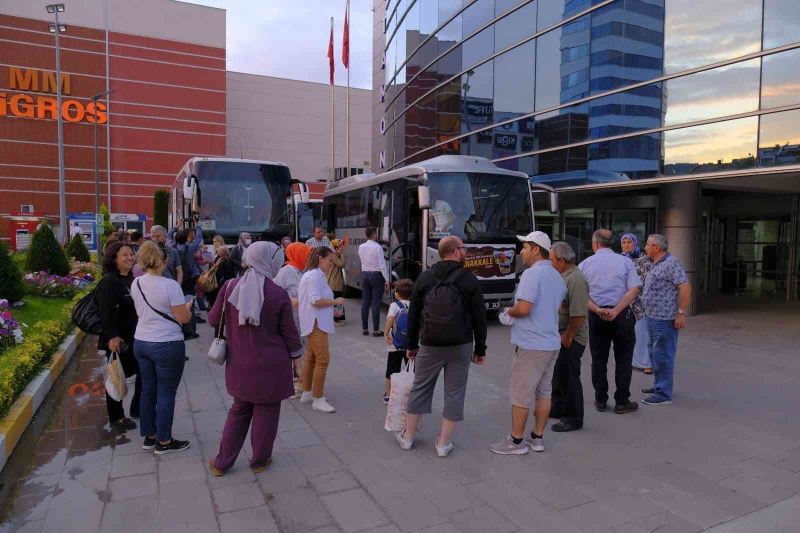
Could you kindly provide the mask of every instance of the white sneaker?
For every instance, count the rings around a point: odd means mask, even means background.
[[[312,409],[320,411],[326,413],[335,413],[335,408],[328,403],[324,397],[313,399]]]
[[[406,450],[410,450],[413,445],[414,440],[408,440],[404,437],[404,433],[405,432],[401,431],[394,432],[394,437],[401,449]]]
[[[302,392],[302,393],[300,397],[300,403],[305,404],[310,404],[314,401],[311,390],[307,392]]]
[[[441,446],[437,440],[435,446],[438,457],[442,458],[446,457],[450,454],[454,447],[451,441],[448,441],[445,445]]]
[[[541,452],[545,451],[545,447],[544,447],[542,438],[533,438],[530,434],[524,438],[525,441],[530,447],[534,452]]]

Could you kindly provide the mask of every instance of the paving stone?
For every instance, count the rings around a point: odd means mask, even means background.
[[[199,483],[193,480],[159,483],[159,500],[160,504],[159,521],[159,530],[172,532],[177,531],[189,533],[196,533],[217,532],[218,530],[209,489],[205,483]]]
[[[217,507],[218,512],[224,513],[247,508],[263,506],[265,503],[264,495],[256,482],[243,484],[220,488],[212,491],[212,495]]]
[[[45,533],[74,533],[78,530],[82,533],[93,533],[99,531],[104,503],[102,495],[91,489],[82,486],[77,483],[71,483],[60,493],[53,497],[48,508],[43,529]]]
[[[766,481],[776,484],[793,491],[800,491],[800,474],[785,468],[780,467],[761,459],[753,458],[733,465],[733,467],[743,472],[748,473]]]
[[[309,446],[316,446],[321,444],[319,436],[312,429],[300,429],[298,430],[285,431],[279,433],[278,437],[287,448],[291,450]]]
[[[477,533],[508,533],[517,529],[517,526],[501,515],[492,507],[487,505],[480,507],[473,507],[459,512],[452,515],[451,519],[461,532],[468,533],[472,532]]]
[[[577,525],[586,531],[603,531],[612,526],[622,524],[629,520],[629,517],[599,502],[590,502],[562,511],[562,515],[571,522]]]
[[[227,513],[218,515],[221,533],[278,533],[278,528],[269,509],[265,504],[261,506]]]
[[[7,524],[9,527],[8,532],[21,533],[39,533],[43,530],[44,524],[44,520],[39,520],[35,521],[26,522],[18,526],[12,526],[11,524]]]
[[[355,489],[331,494],[320,497],[343,531],[352,532],[387,524],[388,520],[381,510],[363,489]]]
[[[192,457],[182,457],[169,461],[158,461],[158,478],[161,483],[173,481],[191,480],[206,481],[206,467],[200,455]],[[181,454],[171,454],[175,456]]]
[[[333,524],[333,519],[311,488],[301,487],[290,491],[277,493],[268,503],[271,510],[281,530],[287,533],[300,533]]]
[[[309,481],[319,494],[325,494],[347,490],[359,487],[359,483],[349,471],[345,470],[333,472],[309,478]]]
[[[124,477],[124,478],[112,479],[109,484],[110,500],[117,501],[150,496],[156,496],[158,488],[158,482],[156,474],[144,474],[146,475]]]
[[[256,475],[256,479],[264,492],[267,496],[296,489],[308,485],[308,481],[290,455],[286,455],[279,458],[275,458],[268,468],[263,472]]]
[[[290,453],[298,466],[307,478],[336,471],[341,470],[344,466],[337,456],[325,446],[311,446],[292,450],[291,449]]]
[[[700,527],[670,512],[664,512],[635,521],[628,522],[613,527],[608,530],[614,533],[651,533],[655,532],[662,533],[692,533],[700,531]]]
[[[149,497],[111,502],[105,507],[101,529],[101,533],[118,533],[122,531],[133,533],[149,533],[157,530],[159,509],[158,500],[154,495]]]
[[[740,493],[748,495],[764,503],[772,504],[785,499],[795,494],[795,492],[765,480],[744,472],[740,472],[719,482],[720,484]]]
[[[135,454],[115,456],[113,460],[111,472],[111,478],[117,478],[144,474],[155,473],[157,468],[157,463],[154,455],[151,453],[149,454]]]

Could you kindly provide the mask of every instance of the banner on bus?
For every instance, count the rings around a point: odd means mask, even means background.
[[[513,279],[515,276],[515,261],[516,247],[512,244],[465,244],[466,259],[465,262],[465,268],[471,272],[479,279]]]

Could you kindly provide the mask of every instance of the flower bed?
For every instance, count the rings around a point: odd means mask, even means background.
[[[23,342],[7,349],[0,356],[0,417],[4,416],[9,408],[42,366],[46,364],[62,341],[74,328],[70,315],[72,309],[86,291],[81,291],[65,304],[57,319],[41,321],[27,331]]]
[[[23,342],[24,338],[22,329],[25,325],[16,320],[11,311],[8,300],[0,299],[0,355],[7,349]]]
[[[26,289],[29,294],[41,296],[65,298],[71,298],[78,292],[79,288],[74,282],[74,278],[67,276],[57,276],[43,271],[41,272],[26,274],[23,279]]]

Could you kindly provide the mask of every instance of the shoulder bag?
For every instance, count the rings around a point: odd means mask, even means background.
[[[155,308],[150,304],[141,288],[138,278],[135,283],[136,283],[140,293],[146,304],[155,312],[164,319],[169,321],[177,325],[182,329],[182,325],[174,318],[160,311]]]
[[[226,283],[223,287],[221,292],[223,297],[222,310],[219,327],[217,333],[210,346],[207,357],[209,361],[217,365],[221,365],[225,362],[227,354],[226,340],[224,336],[225,316],[225,310],[227,303],[227,290],[229,283]]]

